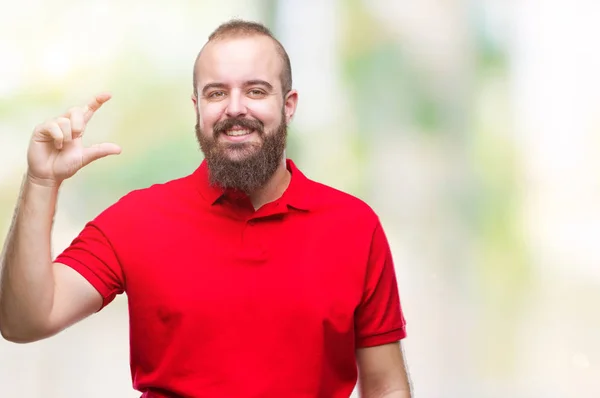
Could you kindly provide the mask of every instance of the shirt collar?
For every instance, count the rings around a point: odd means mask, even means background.
[[[289,185],[280,200],[288,206],[298,210],[308,211],[311,207],[310,193],[310,181],[297,167],[291,159],[286,159],[286,165],[291,174],[291,180]],[[210,184],[208,164],[204,159],[201,164],[194,173],[194,183],[196,184],[201,195],[210,205],[216,204],[221,197],[227,192],[224,189],[218,186]]]

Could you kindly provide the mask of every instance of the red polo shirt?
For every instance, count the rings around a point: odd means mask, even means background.
[[[367,204],[352,196],[308,179],[288,159],[291,183],[281,198],[255,211],[245,195],[216,188],[208,184],[208,171],[205,161],[192,175],[132,192],[95,218],[56,260],[76,269],[101,293],[105,306],[118,294],[127,292],[130,317],[131,370],[134,388],[143,392],[143,397],[250,398],[348,398],[357,382],[356,348],[390,343],[405,338],[405,322],[400,304],[392,256],[378,217]]]

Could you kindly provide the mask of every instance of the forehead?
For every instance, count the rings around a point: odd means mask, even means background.
[[[221,39],[207,43],[200,54],[195,71],[199,88],[208,83],[217,82],[232,85],[237,85],[246,81],[259,79],[267,81],[275,87],[280,87],[279,79],[283,68],[283,63],[277,51],[275,43],[269,37],[256,35],[244,37]]]

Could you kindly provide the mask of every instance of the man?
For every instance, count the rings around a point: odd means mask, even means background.
[[[81,142],[82,133],[95,112],[111,97],[107,94],[98,95],[86,106],[72,108],[64,115],[36,127],[28,151],[28,170],[15,216],[2,257],[2,278],[0,294],[0,328],[5,339],[21,344],[47,338],[105,307],[118,293],[127,293],[130,318],[132,385],[146,397],[181,397],[348,398],[358,379],[362,398],[405,398],[411,396],[399,341],[406,336],[390,249],[376,214],[359,199],[307,179],[285,155],[287,127],[295,112],[299,94],[293,90],[289,58],[280,43],[260,24],[235,20],[220,26],[211,36],[196,60],[192,100],[197,117],[196,132],[205,159],[191,175],[131,192],[87,224],[71,245],[52,262],[50,244],[52,223],[59,186],[89,162],[121,151],[117,145],[105,143],[85,149]]]

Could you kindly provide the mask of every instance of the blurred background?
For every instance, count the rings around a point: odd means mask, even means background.
[[[379,213],[392,246],[408,328],[404,345],[416,398],[600,397],[600,97],[599,2],[579,0],[219,0],[131,0],[125,1],[23,0],[16,2],[2,1],[0,8],[0,242],[4,243],[26,165],[26,148],[33,127],[104,90],[114,95],[96,116],[86,132],[86,142],[112,141],[122,145],[123,154],[91,164],[62,186],[53,238],[55,255],[66,247],[87,221],[129,191],[190,173],[202,160],[194,134],[195,116],[190,98],[193,60],[211,31],[222,22],[236,16],[266,23],[289,51],[300,100],[289,143],[289,155],[309,177],[363,198]],[[0,341],[0,398],[45,397],[138,397],[130,383],[126,296],[121,296],[103,311],[48,340],[24,346]]]

